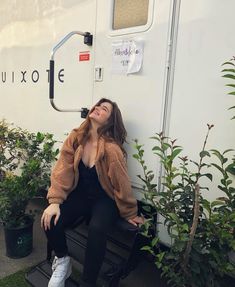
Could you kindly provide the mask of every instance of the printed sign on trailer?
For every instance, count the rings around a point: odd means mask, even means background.
[[[90,59],[90,52],[88,51],[82,51],[80,52],[79,53],[79,61],[89,61]]]

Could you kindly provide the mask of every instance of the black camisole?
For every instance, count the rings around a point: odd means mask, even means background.
[[[97,199],[104,196],[107,196],[106,192],[105,192],[100,184],[96,170],[95,165],[92,167],[88,167],[83,163],[82,159],[81,159],[78,166],[79,174],[79,181],[76,190],[83,195],[89,199]]]

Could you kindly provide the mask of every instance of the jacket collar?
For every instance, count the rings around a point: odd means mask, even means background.
[[[105,141],[103,137],[101,137],[100,139],[99,137],[97,151],[96,162],[100,160],[102,157],[103,159],[105,146]]]

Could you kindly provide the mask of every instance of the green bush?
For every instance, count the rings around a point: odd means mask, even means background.
[[[28,218],[26,214],[26,208],[30,199],[37,195],[41,191],[47,189],[49,184],[49,180],[51,165],[54,161],[58,153],[58,149],[54,149],[55,141],[52,134],[44,133],[33,133],[14,126],[8,123],[4,120],[0,120],[0,125],[0,219],[5,226],[14,227],[24,225]]]
[[[221,153],[217,150],[206,150],[206,145],[209,132],[213,126],[208,124],[208,131],[204,143],[203,148],[199,155],[199,162],[193,161],[181,155],[183,148],[177,145],[175,140],[172,141],[161,133],[154,136],[156,144],[153,148],[153,152],[160,160],[164,170],[164,174],[161,180],[163,188],[157,191],[157,186],[154,182],[154,173],[150,169],[149,171],[144,159],[144,148],[135,139],[135,148],[137,153],[133,155],[141,165],[143,169],[143,174],[138,176],[142,181],[144,185],[144,193],[145,201],[152,204],[155,209],[155,213],[161,214],[165,220],[164,224],[167,226],[169,235],[172,239],[172,246],[168,249],[162,249],[159,243],[158,235],[153,236],[148,231],[151,226],[151,222],[147,221],[144,234],[150,237],[150,244],[142,249],[149,251],[153,256],[157,267],[161,269],[162,275],[168,279],[168,283],[172,286],[186,287],[193,286],[201,287],[210,286],[219,286],[220,279],[226,274],[235,271],[235,265],[229,261],[229,251],[235,251],[235,189],[232,185],[232,178],[235,173],[235,161],[228,155],[235,152],[232,150],[227,150]],[[213,181],[213,169],[217,170],[221,176],[220,183],[218,187],[224,195],[214,201],[210,202],[202,195],[202,190],[209,190],[209,187],[203,185],[201,180],[206,177],[208,181]],[[209,164],[206,160],[210,160]]]

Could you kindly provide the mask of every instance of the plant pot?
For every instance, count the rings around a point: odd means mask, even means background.
[[[22,227],[4,227],[5,238],[6,252],[6,256],[10,257],[11,258],[21,258],[27,256],[32,252],[33,244],[33,218],[28,224]]]

